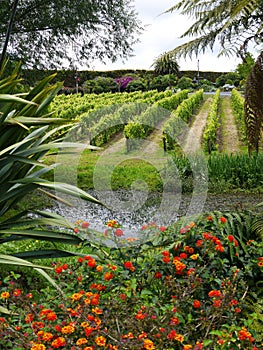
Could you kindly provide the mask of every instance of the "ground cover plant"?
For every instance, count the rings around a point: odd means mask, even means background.
[[[0,330],[0,344],[4,344],[6,349],[31,349],[35,350],[56,349],[148,349],[260,349],[263,343],[262,329],[260,325],[263,319],[262,312],[251,311],[249,300],[261,297],[263,262],[263,252],[262,241],[253,238],[249,226],[249,218],[241,215],[215,212],[205,214],[193,221],[184,220],[169,229],[152,223],[143,226],[139,235],[135,238],[124,237],[123,232],[115,220],[110,220],[105,227],[105,233],[100,237],[89,229],[89,223],[78,221],[74,230],[75,235],[88,235],[86,254],[69,261],[53,261],[52,276],[61,288],[61,294],[40,280],[26,279],[22,271],[11,274],[3,273],[1,283],[1,302],[8,310],[8,314],[2,315]]]

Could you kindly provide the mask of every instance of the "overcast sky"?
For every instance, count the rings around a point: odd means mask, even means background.
[[[145,31],[140,37],[140,42],[134,46],[134,56],[123,63],[121,60],[113,64],[109,61],[106,65],[100,62],[94,62],[91,68],[95,70],[135,69],[151,69],[154,59],[163,53],[172,49],[180,44],[185,42],[187,39],[179,39],[180,35],[188,28],[191,22],[189,18],[181,16],[177,13],[161,14],[167,9],[174,5],[176,1],[170,0],[135,0],[134,3],[140,19],[146,27]],[[199,59],[199,67],[200,71],[215,71],[222,72],[233,71],[241,61],[233,56],[230,58],[223,56],[217,58],[218,51],[211,52],[211,50],[207,50],[205,54],[198,57],[193,56],[191,60],[182,58],[178,59],[180,70],[197,70]]]

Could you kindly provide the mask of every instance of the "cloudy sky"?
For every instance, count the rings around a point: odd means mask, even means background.
[[[176,1],[170,0],[135,0],[134,3],[140,19],[146,27],[145,31],[140,37],[140,42],[134,46],[134,57],[132,57],[124,63],[121,60],[113,64],[109,61],[106,65],[99,62],[94,62],[91,69],[100,70],[129,69],[151,69],[154,59],[164,52],[172,49],[187,40],[179,39],[180,35],[188,28],[191,22],[189,18],[182,16],[177,13],[161,14],[167,9],[174,5]],[[192,59],[186,59],[182,58],[178,59],[180,70],[197,70],[199,59],[199,67],[200,71],[214,71],[223,72],[235,70],[240,61],[234,57],[229,58],[224,56],[217,57],[218,53],[216,50],[212,52],[208,49],[205,55],[200,55],[197,59],[194,55]]]

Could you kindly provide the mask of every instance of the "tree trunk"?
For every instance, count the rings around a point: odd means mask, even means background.
[[[259,148],[259,143],[261,134],[263,127],[263,50],[258,58],[249,75],[246,83],[245,90],[245,120],[246,130],[248,142],[248,149],[250,156],[253,151],[258,152]]]

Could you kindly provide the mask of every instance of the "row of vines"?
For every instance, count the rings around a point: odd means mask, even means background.
[[[77,120],[79,122],[72,135],[77,139],[88,140],[92,145],[101,146],[108,142],[116,134],[123,131],[126,140],[127,150],[130,151],[138,146],[138,140],[146,138],[157,126],[160,122],[164,122],[162,129],[163,133],[163,138],[164,150],[175,148],[178,139],[184,137],[186,132],[187,126],[193,115],[204,99],[203,90],[199,90],[191,94],[186,90],[180,91],[174,94],[169,90],[164,92],[153,90],[145,92],[88,94],[83,96],[77,95],[60,95],[55,98],[51,106],[51,110],[55,111],[55,115],[58,117]],[[217,139],[218,129],[220,125],[218,115],[220,100],[220,91],[219,88],[213,96],[208,113],[207,121],[205,129],[203,133],[202,142],[203,148],[206,153],[210,153],[217,150]],[[244,99],[238,91],[234,89],[231,96],[231,102],[232,106],[240,132],[245,138],[244,113]]]

